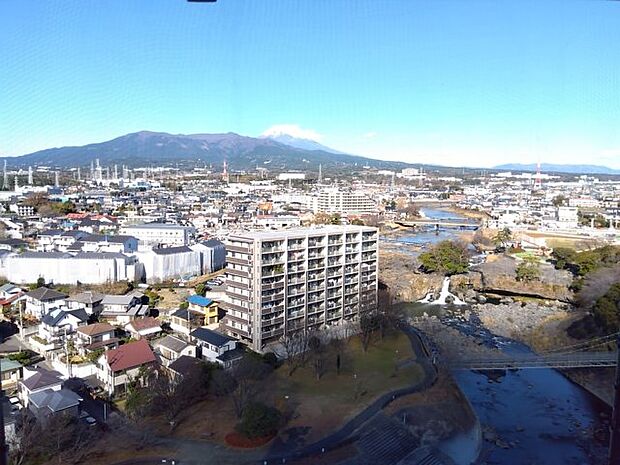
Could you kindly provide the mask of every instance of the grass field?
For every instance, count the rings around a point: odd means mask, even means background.
[[[318,380],[311,363],[297,369],[289,376],[289,367],[285,364],[271,374],[262,384],[258,399],[275,406],[290,417],[287,428],[298,426],[309,428],[306,441],[317,440],[336,429],[382,394],[386,392],[413,384],[422,378],[424,372],[416,362],[398,370],[397,362],[414,358],[409,340],[403,333],[399,332],[374,341],[365,353],[357,336],[351,338],[342,353],[340,375],[336,370],[336,353],[330,348],[325,354],[325,373]],[[233,429],[236,422],[231,400],[227,398],[217,398],[201,402],[184,414],[174,433],[178,437],[187,437],[197,439],[208,439],[222,442],[225,435]]]

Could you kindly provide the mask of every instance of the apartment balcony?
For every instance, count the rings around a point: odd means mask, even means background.
[[[278,304],[274,305],[263,305],[261,309],[261,315],[267,315],[276,313],[281,312],[284,310],[284,306],[283,302],[279,302]]]
[[[288,296],[291,297],[299,295],[305,295],[306,290],[305,289],[304,287],[300,287],[302,288],[290,289],[288,291]]]
[[[345,253],[350,254],[354,253],[358,253],[359,252],[359,248],[357,247],[346,247],[345,249]]]
[[[371,282],[376,280],[377,276],[376,274],[362,274],[361,279],[362,282]]]
[[[288,250],[305,250],[305,248],[304,241],[289,241],[288,244]]]
[[[327,272],[327,276],[328,278],[333,277],[341,277],[342,275],[342,269],[340,268],[336,269],[334,268],[332,269],[331,269]]]
[[[226,258],[227,262],[232,264],[247,265],[250,263],[249,258],[227,256]]]
[[[308,257],[309,259],[318,258],[324,258],[324,253],[320,252],[312,251],[308,253]]]
[[[345,294],[348,295],[355,294],[359,292],[359,288],[356,286],[354,287],[345,288]]]
[[[308,306],[307,311],[308,314],[311,314],[319,312],[323,312],[325,309],[326,308],[325,305],[321,304],[321,305]]]
[[[343,264],[342,260],[335,260],[331,259],[333,260],[328,260],[328,267],[338,266],[342,266]]]
[[[359,302],[359,298],[355,297],[356,298],[345,298],[345,302],[344,300],[345,305],[357,305]]]
[[[329,280],[328,278],[327,284],[327,288],[341,287],[343,283],[342,280]]]
[[[327,317],[327,319],[328,321],[342,318],[343,314],[341,311],[337,311],[339,312],[328,312]]]
[[[323,294],[315,296],[309,297],[308,298],[308,304],[310,304],[322,302],[325,300],[325,295]]]
[[[359,272],[359,268],[356,266],[350,267],[352,266],[348,266],[346,267],[345,268],[345,274],[356,274]]]
[[[325,268],[325,261],[323,260],[319,260],[321,261],[308,262],[308,271],[313,270]]]
[[[289,278],[288,280],[288,284],[291,285],[299,284],[303,284],[307,281],[305,279],[301,278]]]
[[[372,233],[368,233],[364,232],[363,234],[362,232],[362,241],[375,241],[377,238],[377,233],[373,232]]]
[[[296,331],[304,328],[305,327],[305,323],[303,319],[302,320],[298,320],[292,321],[287,322],[287,331],[291,332],[292,331]]]
[[[305,267],[300,265],[289,265],[288,268],[289,275],[291,273],[295,273],[305,271]]]
[[[226,245],[226,250],[232,252],[236,252],[249,254],[250,252],[249,247],[244,247],[235,245],[227,244]]]
[[[359,241],[359,236],[356,234],[347,234],[346,237],[346,243],[355,243]]]
[[[264,247],[261,249],[261,253],[263,254],[272,253],[280,253],[284,252],[284,248],[281,246],[277,246],[272,247]]]
[[[295,319],[303,317],[305,315],[305,311],[303,310],[299,310],[301,311],[289,311],[288,315],[287,316],[288,319]]]
[[[284,297],[284,293],[280,292],[276,293],[267,295],[263,295],[261,296],[261,300],[263,303],[268,302],[279,300],[282,300]]]
[[[314,316],[315,319],[318,313],[319,315],[325,311],[325,308],[320,308],[312,309],[308,308],[307,313],[307,315],[310,317],[307,319],[311,320],[310,316]]]
[[[237,276],[245,277],[249,277],[249,270],[242,270],[229,267],[226,268],[226,273]]]
[[[324,273],[314,274],[309,273],[308,276],[308,281],[313,281],[324,280],[326,275]]]
[[[350,277],[346,277],[344,281],[345,285],[348,284],[357,284],[358,282],[358,278],[356,277],[354,278]]]
[[[338,246],[331,246],[333,247],[328,247],[328,256],[340,255],[342,252],[342,247]]]
[[[262,274],[263,277],[266,277],[279,276],[284,274],[284,267],[282,266],[280,267],[275,267],[271,268],[263,269]]]
[[[363,263],[362,266],[362,270],[364,271],[373,272],[371,271],[376,271],[376,265],[371,265],[367,263]]]
[[[346,316],[353,315],[358,313],[357,306],[353,306],[349,307],[345,307],[344,311],[344,315]]]
[[[340,238],[338,239],[332,239],[328,240],[328,246],[335,246],[342,245],[343,243],[342,239]]]
[[[261,288],[263,291],[276,289],[281,288],[284,286],[284,279],[280,280],[279,281],[266,283],[263,281]]]
[[[283,264],[285,260],[284,261],[284,256],[277,258],[265,259],[261,261],[262,266],[271,265]]]
[[[376,261],[377,257],[377,255],[375,254],[362,254],[362,261]]]
[[[303,253],[299,253],[291,254],[289,252],[288,257],[288,261],[291,262],[301,261],[305,260],[305,257]]]
[[[283,327],[279,328],[276,328],[272,330],[264,331],[262,331],[262,338],[266,339],[268,338],[277,337],[282,335],[284,331]]]
[[[374,244],[370,244],[366,245],[367,244],[362,245],[362,251],[376,251],[377,249],[376,243],[372,243]]]
[[[318,239],[312,239],[312,238],[308,240],[308,247],[313,248],[320,247],[324,247],[325,245],[325,241],[322,239],[316,240]]]
[[[264,327],[278,324],[283,324],[284,322],[284,317],[282,316],[277,316],[279,317],[265,319],[265,318],[261,319],[261,325],[264,329]]]

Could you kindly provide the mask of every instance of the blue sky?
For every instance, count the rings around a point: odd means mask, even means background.
[[[340,150],[387,159],[461,166],[490,166],[504,162],[598,163],[620,168],[620,2],[605,1],[345,0],[219,0],[214,4],[187,3],[183,0],[1,0],[0,5],[0,155],[17,155],[49,147],[97,142],[142,129],[175,133],[232,132],[255,136],[282,124]]]

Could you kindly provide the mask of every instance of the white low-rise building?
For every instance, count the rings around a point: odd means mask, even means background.
[[[157,245],[180,246],[184,246],[189,243],[193,228],[174,224],[154,223],[146,223],[148,224],[130,225],[126,225],[120,228],[120,234],[132,236],[138,239],[141,245],[148,245],[153,246]]]

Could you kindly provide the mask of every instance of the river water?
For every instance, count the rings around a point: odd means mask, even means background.
[[[554,369],[532,369],[487,373],[468,371],[455,371],[454,378],[472,405],[489,440],[483,442],[478,463],[516,465],[603,465],[605,461],[607,447],[606,443],[607,419],[611,412],[608,406]],[[438,315],[443,323],[477,339],[480,344],[498,348],[507,353],[530,351],[528,347],[518,342],[494,335],[483,327],[473,311],[468,322],[454,314],[464,310],[446,311],[446,307],[414,304],[411,311],[420,314],[425,313]],[[471,444],[464,443],[471,438],[461,437],[448,443],[451,453],[460,465],[467,465],[471,457]],[[431,243],[451,237],[450,231],[440,231],[438,235],[431,233]],[[426,233],[411,233],[411,241],[421,240]],[[438,217],[435,210],[425,210],[428,217]],[[453,213],[441,212],[440,215],[456,217]],[[458,448],[463,451],[459,457]]]

